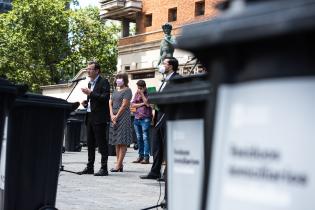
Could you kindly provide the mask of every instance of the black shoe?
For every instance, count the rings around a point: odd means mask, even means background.
[[[161,177],[158,176],[149,174],[147,175],[142,175],[141,174],[140,179],[151,179],[155,180]]]
[[[131,162],[134,163],[139,163],[145,158],[141,157],[138,157],[137,160]]]
[[[123,164],[121,167],[117,169],[113,168],[110,169],[110,172],[123,172]]]
[[[89,174],[94,174],[94,170],[95,169],[86,167],[83,171],[79,172],[77,172],[78,175]]]
[[[140,163],[143,164],[150,164],[149,157],[148,159],[147,157],[143,159]]]
[[[100,169],[97,173],[94,174],[94,176],[108,176],[108,171],[104,169]]]

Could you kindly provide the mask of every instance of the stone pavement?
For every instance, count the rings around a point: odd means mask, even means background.
[[[92,175],[78,175],[64,171],[60,173],[58,184],[56,203],[56,207],[59,210],[138,210],[156,205],[160,197],[160,202],[164,196],[164,183],[160,183],[155,180],[143,180],[139,178],[139,175],[147,174],[150,170],[152,164],[136,164],[131,162],[137,158],[137,151],[133,150],[134,149],[129,147],[124,162],[124,172],[113,173],[109,172],[109,176],[103,177],[96,177]],[[69,152],[63,153],[63,160],[64,169],[77,172],[85,168],[87,160],[87,150],[84,146],[81,152]],[[97,152],[95,166],[95,172],[100,168],[100,154]],[[117,157],[111,156],[109,158],[108,165],[109,169],[113,167]],[[151,163],[153,161],[151,156],[150,161]]]

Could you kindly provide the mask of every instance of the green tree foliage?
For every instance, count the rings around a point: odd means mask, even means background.
[[[66,8],[69,4],[69,0],[15,0],[13,3],[13,10],[5,14],[1,14],[0,29],[0,68],[1,74],[5,74],[7,78],[15,82],[24,83],[28,84],[32,90],[38,90],[41,84],[46,84],[58,82],[58,76],[56,65],[68,52],[69,48],[67,45],[68,21],[70,13]]]
[[[63,69],[66,75],[71,76],[75,76],[70,73],[77,73],[78,71],[86,66],[87,61],[94,60],[98,61],[102,67],[102,72],[106,75],[112,75],[116,68],[118,51],[117,50],[117,44],[119,28],[118,26],[110,22],[102,22],[99,17],[99,9],[94,7],[87,7],[89,8],[80,9],[72,12],[69,23],[70,30],[69,37],[71,52],[68,57],[61,62],[59,66]]]
[[[117,57],[117,39],[116,35],[119,28],[111,25],[107,26],[99,20],[99,10],[96,8],[89,8],[75,11],[69,10],[70,0],[13,0],[13,10],[4,14],[0,14],[0,76],[4,75],[10,80],[17,83],[24,83],[29,85],[31,90],[35,91],[39,91],[40,85],[55,84],[62,80],[69,79],[84,66],[88,60],[98,60],[105,67],[106,73],[112,73],[115,69]]]

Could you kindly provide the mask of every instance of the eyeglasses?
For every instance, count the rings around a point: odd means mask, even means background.
[[[95,68],[87,68],[88,72],[89,71],[95,70]]]

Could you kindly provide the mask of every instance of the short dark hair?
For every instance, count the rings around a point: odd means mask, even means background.
[[[173,71],[176,72],[178,70],[178,66],[179,64],[177,59],[173,57],[165,57],[164,60],[167,59],[168,59],[168,64],[172,66],[173,67]]]
[[[93,65],[94,64],[95,69],[99,70],[99,74],[101,72],[101,68],[99,63],[96,61],[90,61],[89,60],[88,65]]]
[[[136,84],[138,85],[136,86],[142,87],[146,87],[146,84],[144,80],[138,80]]]
[[[125,86],[128,87],[129,79],[128,78],[128,74],[126,73],[120,73],[116,75],[116,80],[119,79],[123,79],[124,83]]]

